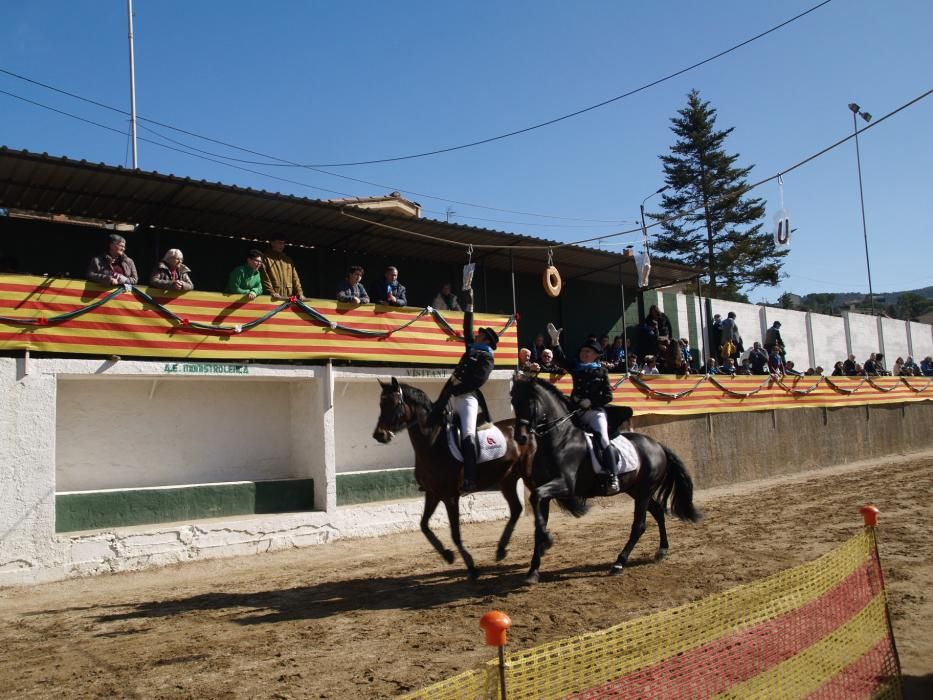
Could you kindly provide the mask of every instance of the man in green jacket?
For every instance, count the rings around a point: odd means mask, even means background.
[[[225,291],[229,294],[235,294],[246,295],[249,300],[254,300],[262,291],[263,287],[259,270],[263,264],[262,253],[256,249],[248,250],[245,264],[236,267],[230,273]]]

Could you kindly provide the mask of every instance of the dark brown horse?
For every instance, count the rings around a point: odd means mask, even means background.
[[[555,386],[543,380],[517,375],[512,390],[512,404],[517,419],[516,438],[520,444],[535,444],[530,475],[533,485],[530,499],[535,518],[535,544],[533,557],[526,581],[530,583],[538,582],[542,553],[554,543],[547,527],[550,500],[554,499],[577,518],[586,512],[585,499],[605,495],[601,481],[593,470],[584,432],[571,421],[573,415],[565,398]],[[636,433],[624,433],[639,455],[640,465],[638,470],[620,475],[622,493],[629,493],[635,502],[635,512],[629,539],[611,567],[610,574],[621,574],[632,551],[646,527],[646,513],[650,512],[660,528],[660,544],[655,559],[660,560],[666,555],[669,547],[665,523],[665,509],[670,498],[673,515],[695,523],[701,517],[692,502],[693,484],[687,469],[674,452],[647,436]]]
[[[393,379],[389,384],[381,382],[380,413],[373,438],[386,445],[396,433],[406,427],[415,453],[415,479],[425,494],[424,512],[421,521],[421,531],[446,562],[453,563],[454,553],[445,548],[430,528],[429,522],[439,503],[443,502],[447,511],[453,541],[465,563],[471,580],[479,576],[472,557],[463,545],[460,532],[459,501],[463,479],[463,464],[453,458],[448,448],[445,434],[428,425],[427,419],[433,405],[423,391]],[[522,509],[522,504],[517,492],[517,482],[526,473],[530,473],[531,445],[520,446],[514,437],[515,420],[508,420],[495,423],[507,440],[507,450],[504,456],[496,460],[478,464],[478,483],[480,490],[498,486],[509,506],[510,516],[497,547],[496,560],[501,561],[507,555],[507,546]]]

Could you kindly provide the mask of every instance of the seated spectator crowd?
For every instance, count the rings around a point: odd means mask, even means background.
[[[224,293],[242,295],[251,301],[264,294],[275,300],[306,299],[295,262],[284,252],[288,241],[283,235],[271,239],[266,250],[251,249],[247,251],[244,262],[230,271]],[[126,254],[127,242],[120,234],[110,234],[106,252],[91,259],[85,275],[88,280],[108,286],[146,284],[151,287],[180,292],[194,290],[191,268],[185,265],[182,251],[176,248],[169,249],[153,268],[148,279],[141,280],[134,260]],[[362,282],[364,269],[360,264],[348,267],[344,278],[336,284],[335,298],[339,302],[356,305],[371,303],[400,307],[408,305],[407,289],[399,280],[398,268],[391,266],[386,267],[381,281],[375,284],[376,293],[370,296]],[[450,283],[444,283],[433,301],[433,307],[441,310],[461,310]]]

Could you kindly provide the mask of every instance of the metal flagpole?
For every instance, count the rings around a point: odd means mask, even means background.
[[[130,104],[131,126],[132,156],[132,168],[138,169],[137,142],[136,100],[135,93],[135,71],[134,48],[133,25],[133,11],[132,0],[127,0],[128,22],[129,58],[130,78]]]
[[[621,293],[623,334],[624,352],[624,373],[628,375],[629,369],[629,352],[627,332],[626,307],[625,299],[623,267],[622,263],[619,263],[619,277]]]

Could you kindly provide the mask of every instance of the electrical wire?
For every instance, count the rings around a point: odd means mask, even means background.
[[[710,199],[707,203],[679,212],[675,215],[659,219],[645,226],[645,230],[674,221],[724,200],[743,196],[752,190],[777,179],[799,168],[876,126],[891,117],[933,94],[933,88],[927,91],[849,135],[777,173],[725,195]],[[552,250],[564,247],[584,245],[643,231],[641,227],[573,241],[540,245],[523,245],[509,246],[514,249]],[[367,222],[373,225],[420,237],[430,238],[431,236],[388,225],[372,220],[351,215],[344,211],[344,215]],[[469,244],[438,237],[438,241],[466,247],[471,245],[475,248],[502,248],[502,245],[487,245]]]
[[[869,130],[893,116],[933,94],[932,88],[851,134],[773,175],[741,188],[737,191],[712,200],[691,209],[681,211],[675,215],[657,220],[645,226],[646,230],[681,218],[725,199],[739,197],[762,185],[775,180],[797,169]],[[344,196],[353,196],[346,194],[235,165],[148,139],[139,136],[139,139],[167,149],[236,169],[281,181]],[[371,219],[352,215],[342,210],[344,216],[366,222],[372,225],[419,237],[463,247],[486,248],[502,248],[502,245],[493,245],[471,244],[412,231],[384,224]],[[541,245],[522,245],[510,246],[515,249],[548,250],[591,243],[642,231],[641,227],[574,241]],[[121,130],[64,111],[0,89],[0,93],[59,114],[123,135]]]

